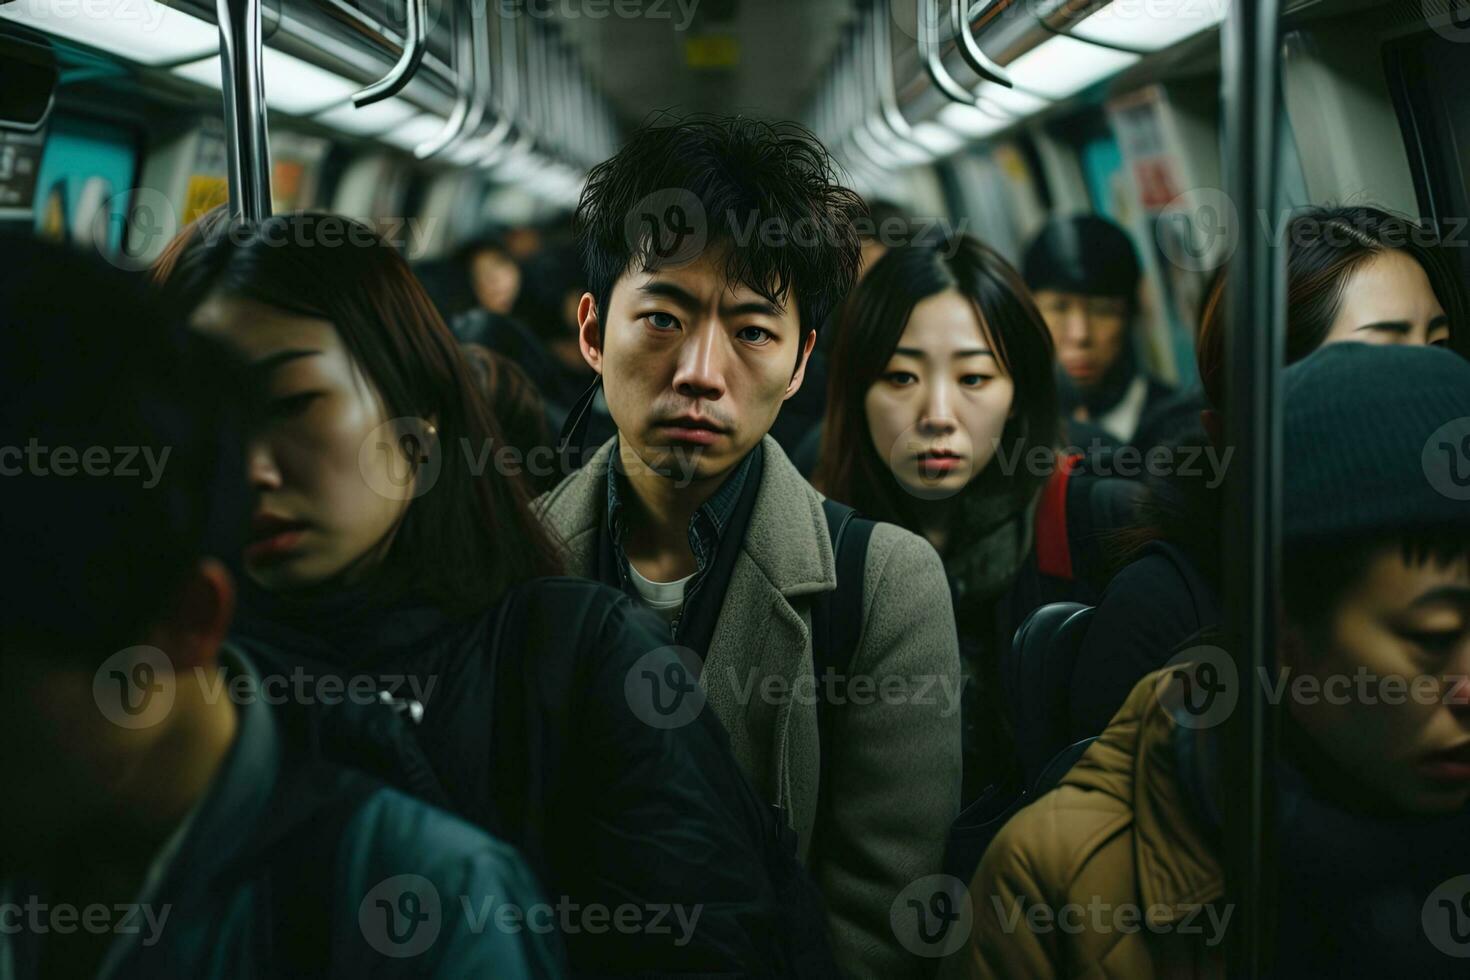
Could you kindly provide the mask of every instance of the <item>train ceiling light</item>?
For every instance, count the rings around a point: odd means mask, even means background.
[[[399,98],[390,98],[358,109],[350,99],[314,117],[317,122],[351,135],[364,136],[377,136],[420,113],[418,108]]]
[[[296,115],[310,115],[324,110],[346,99],[359,88],[358,84],[283,52],[270,48],[263,48],[262,61],[266,103],[270,108]],[[173,68],[176,75],[217,90],[222,87],[221,60],[216,56]]]
[[[937,157],[946,156],[962,148],[966,141],[952,129],[935,122],[922,122],[913,127],[914,136],[922,145]]]
[[[1226,14],[1227,0],[1114,0],[1105,7],[1087,16],[1067,31],[1071,36],[1094,43],[1144,52],[1161,50],[1222,23]]]
[[[134,0],[102,5],[78,4],[73,0],[22,0],[0,6],[0,19],[11,20],[53,36],[86,45],[127,60],[150,66],[164,65],[206,56],[219,50],[219,33],[214,25],[152,0]]]
[[[988,138],[1135,65],[1143,57],[1220,26],[1229,0],[1115,0],[1099,8],[1093,3],[1061,5],[1049,13],[1005,9],[977,29],[974,20],[992,6],[972,0],[918,0],[917,70],[924,73],[929,100],[918,124],[903,119],[925,96],[911,97],[897,105],[884,81],[882,46],[892,39],[893,0],[857,3],[857,16],[840,41],[809,113],[809,126],[831,146],[842,165],[871,184],[894,172],[954,153],[970,141]],[[1023,51],[1002,65],[990,61],[982,42],[1001,52]],[[865,54],[875,44],[879,47],[876,73]],[[933,106],[935,91],[945,96],[945,105]]]
[[[1048,100],[1033,93],[1022,91],[1014,87],[1008,88],[983,81],[974,91],[976,99],[983,104],[995,107],[1017,117],[1027,116],[1039,111],[1049,104]]]
[[[402,149],[410,150],[442,131],[446,120],[436,114],[421,114],[385,132],[379,139],[384,142]]]
[[[1140,54],[1103,47],[1058,34],[1009,63],[1007,69],[1017,89],[1054,100],[1066,99],[1093,84],[1103,80],[1132,65],[1140,59]]]

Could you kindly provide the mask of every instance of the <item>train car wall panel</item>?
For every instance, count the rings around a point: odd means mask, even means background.
[[[1403,213],[1416,214],[1416,200],[1411,172],[1385,80],[1380,40],[1353,23],[1334,23],[1292,33],[1286,36],[1282,81],[1284,99],[1300,152],[1309,195],[1314,202],[1371,202]]]

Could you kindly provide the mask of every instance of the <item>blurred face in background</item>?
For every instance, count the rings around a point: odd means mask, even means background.
[[[869,269],[888,252],[888,247],[876,238],[864,238],[861,243],[861,247],[857,279],[858,283],[865,277]]]
[[[1012,408],[1015,385],[994,354],[971,301],[952,288],[917,303],[885,369],[866,393],[864,406],[874,449],[888,464],[899,484],[918,497],[946,497],[958,492],[990,464]]]
[[[1450,324],[1423,268],[1414,258],[1400,251],[1389,249],[1380,253],[1357,268],[1344,282],[1339,308],[1323,344],[1345,341],[1380,344],[1449,345]]]
[[[513,308],[521,286],[521,273],[518,265],[507,253],[488,248],[475,253],[470,261],[471,284],[478,302],[484,308],[492,312],[504,315],[509,314]]]
[[[255,495],[250,543],[245,552],[245,567],[252,578],[269,590],[310,587],[345,574],[344,583],[373,567],[385,552],[413,494],[416,467],[395,435],[382,428],[388,419],[380,396],[359,369],[331,321],[296,314],[250,300],[215,294],[195,312],[194,327],[222,339],[252,364],[264,389],[266,417],[249,445],[248,476]]]
[[[1088,295],[1044,289],[1033,293],[1036,303],[1053,337],[1058,362],[1076,387],[1085,389],[1097,385],[1121,355],[1129,330],[1128,302],[1122,297]]]

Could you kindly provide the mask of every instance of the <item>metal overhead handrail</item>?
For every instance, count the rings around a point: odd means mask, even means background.
[[[899,107],[892,69],[893,59],[891,8],[892,0],[883,0],[874,6],[874,26],[872,43],[875,55],[875,76],[878,82],[879,109],[885,123],[902,139],[917,143],[912,128]]]
[[[270,160],[262,66],[261,0],[217,0],[216,11],[219,28],[224,126],[227,150],[229,205],[231,216],[253,222],[261,221],[271,215]]]
[[[818,89],[809,117],[811,129],[823,143],[832,143],[832,137],[835,127],[832,123],[832,111],[831,106],[832,100],[831,87],[830,83],[822,86]]]
[[[844,140],[859,165],[879,174],[891,173],[891,165],[880,158],[868,144],[877,144],[868,125],[872,120],[868,99],[867,71],[862,67],[863,63],[860,53],[863,42],[858,38],[860,26],[855,24],[843,42],[844,48],[840,53],[842,75],[847,76],[836,90],[846,96],[848,122],[844,124],[848,127]]]
[[[842,106],[839,127],[847,129],[841,141],[851,148],[850,155],[876,172],[885,173],[890,170],[888,165],[879,161],[856,137],[859,132],[870,135],[866,129],[869,119],[867,96],[866,71],[860,69],[859,53],[858,26],[852,26],[841,41],[834,65],[834,90],[842,101]]]
[[[487,0],[468,0],[471,19],[471,65],[475,81],[469,114],[458,142],[462,142],[477,132],[487,113],[488,107],[488,92],[491,82],[491,67],[489,59],[489,41],[486,17],[488,16]]]
[[[488,97],[493,71],[490,56],[490,41],[487,22],[488,10],[485,0],[469,0],[472,20],[472,63],[476,81],[475,96],[461,136],[455,143],[465,143],[475,134],[489,112]],[[512,126],[510,111],[503,106],[491,131],[476,142],[483,153],[491,153],[503,144]]]
[[[968,105],[975,105],[975,97],[956,81],[944,66],[940,51],[939,26],[939,0],[919,0],[917,15],[917,40],[920,60],[936,89],[952,102]],[[956,5],[966,0],[951,0]]]
[[[506,19],[502,16],[496,32],[500,51],[500,68],[499,103],[502,114],[508,116],[512,115],[521,101],[520,52],[520,33],[518,25],[507,31]]]
[[[552,42],[549,29],[543,24],[539,35],[538,49],[534,63],[538,98],[538,116],[542,140],[548,149],[553,149],[557,146],[556,115],[552,85]]]
[[[428,0],[407,0],[407,18],[402,52],[399,59],[383,78],[357,92],[352,98],[353,104],[359,109],[397,95],[410,81],[419,67],[427,50]]]
[[[570,125],[570,92],[566,82],[567,55],[561,39],[552,39],[549,47],[548,70],[548,89],[550,97],[547,103],[559,111],[552,112],[552,121],[554,145],[566,156],[571,156],[574,142]]]
[[[877,66],[874,52],[870,45],[872,38],[871,25],[861,25],[855,32],[852,52],[853,68],[860,86],[863,104],[859,116],[857,128],[865,132],[873,143],[881,147],[885,141],[895,138],[893,134],[884,130],[885,121],[881,111]],[[864,153],[876,162],[876,157],[864,147]],[[877,0],[874,1],[869,10],[877,10]]]
[[[529,47],[529,37],[523,16],[511,20],[512,30],[505,30],[506,21],[502,18],[499,31],[502,85],[501,106],[503,120],[513,120],[519,108],[529,107],[529,79],[523,72],[526,62],[525,54]],[[512,126],[507,126],[496,147],[477,162],[479,166],[489,168],[524,154],[535,144],[526,121],[518,121]],[[514,140],[507,139],[513,129],[515,136]]]
[[[466,131],[465,127],[470,115],[472,102],[477,98],[476,88],[474,42],[471,32],[465,31],[460,19],[468,14],[467,7],[461,7],[455,11],[452,31],[454,44],[454,66],[456,85],[456,99],[452,110],[440,132],[414,148],[414,154],[419,159],[427,159],[436,155],[452,144]]]
[[[884,136],[874,129],[874,123],[881,124],[888,135],[917,149],[928,159],[932,154],[917,140],[911,127],[898,105],[892,70],[891,0],[875,0],[871,7],[872,15],[868,40],[872,62],[874,91],[877,99],[878,116],[869,118],[869,132],[881,143]]]
[[[573,67],[573,83],[576,94],[576,121],[575,128],[579,136],[579,162],[590,165],[596,162],[595,138],[590,89],[585,70],[579,59]]]
[[[1232,978],[1266,976],[1273,962],[1272,938],[1278,912],[1275,883],[1279,845],[1273,787],[1282,713],[1273,707],[1259,678],[1273,677],[1278,638],[1282,515],[1282,368],[1285,358],[1285,268],[1280,249],[1250,217],[1277,207],[1280,79],[1280,0],[1247,0],[1231,4],[1221,35],[1221,90],[1224,96],[1224,138],[1221,145],[1225,193],[1236,214],[1215,215],[1216,221],[1237,221],[1238,240],[1229,261],[1225,299],[1225,444],[1238,452],[1226,477],[1221,537],[1225,621],[1240,694],[1221,730],[1223,806],[1232,814],[1221,834],[1226,903],[1241,912],[1227,934],[1226,959]]]
[[[1013,87],[1013,83],[1007,73],[982,50],[972,31],[971,18],[968,13],[969,0],[952,0],[952,17],[959,51],[966,63],[980,78],[1008,88]],[[989,10],[994,0],[990,0],[981,9],[982,14]]]
[[[508,147],[507,140],[514,126],[514,115],[518,105],[520,93],[518,35],[507,31],[504,17],[495,32],[500,54],[499,63],[498,110],[497,123],[481,142],[485,144],[484,153],[476,162],[481,166],[491,166],[504,156]],[[489,77],[488,46],[485,55],[487,59],[487,78]]]
[[[526,43],[524,63],[526,120],[528,128],[544,141],[546,127],[544,105],[545,93],[541,85],[541,65],[544,59],[544,52],[537,25],[527,23],[526,28]]]

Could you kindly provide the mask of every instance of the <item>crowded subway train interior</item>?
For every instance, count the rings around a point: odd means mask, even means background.
[[[0,630],[0,980],[64,977],[1466,977],[1470,961],[1470,5],[1449,0],[0,0],[0,498],[6,595]]]

